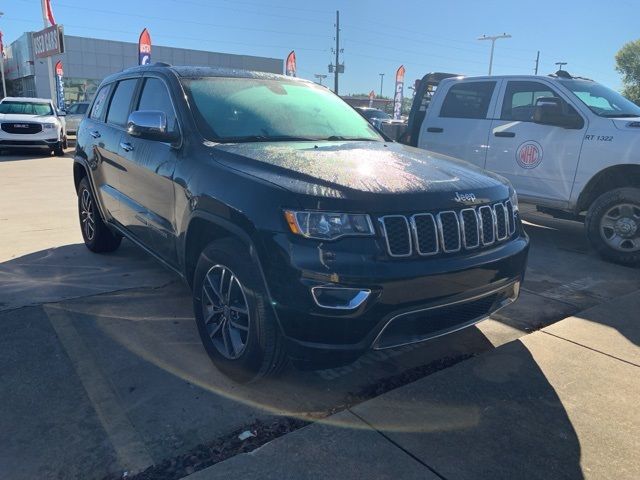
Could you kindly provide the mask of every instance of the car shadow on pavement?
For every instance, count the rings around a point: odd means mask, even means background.
[[[0,163],[5,162],[19,161],[40,160],[47,157],[52,157],[51,152],[43,149],[33,149],[25,150],[27,149],[19,151],[12,151],[0,153]]]
[[[522,342],[516,341],[502,347],[498,351],[472,359],[420,381],[353,408],[352,412],[406,451],[427,465],[444,478],[467,479],[584,479],[581,464],[581,446],[573,422],[555,388],[564,386],[559,382],[550,383],[545,357],[535,358]]]

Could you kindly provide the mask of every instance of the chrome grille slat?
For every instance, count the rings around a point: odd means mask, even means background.
[[[453,211],[444,211],[437,214],[436,217],[438,225],[439,236],[443,251],[447,253],[459,252],[461,249],[460,226],[457,214]]]
[[[495,225],[495,229],[497,240],[501,241],[505,239],[509,236],[508,229],[508,225],[507,210],[503,203],[498,203],[493,206],[496,221]]]
[[[387,253],[393,257],[409,257],[413,255],[428,256],[444,253],[452,253],[490,246],[509,238],[516,232],[516,213],[510,201],[506,200],[495,204],[464,208],[457,211],[449,210],[433,213],[419,213],[412,215],[388,215],[378,218],[386,243]]]
[[[414,243],[415,244],[417,253],[422,256],[436,255],[439,251],[438,230],[434,216],[428,212],[424,214],[418,214],[411,216],[410,221],[413,233]]]
[[[474,208],[468,208],[460,211],[460,218],[463,246],[467,249],[474,249],[479,247],[480,243],[480,236],[479,223],[477,213]]]
[[[412,255],[412,246],[411,235],[407,218],[403,215],[388,215],[380,218],[380,220],[386,242],[388,254],[394,257],[406,257]]]

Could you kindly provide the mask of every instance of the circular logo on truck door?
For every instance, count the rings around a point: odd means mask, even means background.
[[[522,168],[529,169],[535,168],[541,163],[543,156],[543,150],[540,144],[534,141],[526,141],[519,146],[516,152],[516,159],[518,163]]]

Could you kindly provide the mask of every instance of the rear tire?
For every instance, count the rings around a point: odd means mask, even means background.
[[[63,156],[65,155],[63,141],[61,141],[57,143],[53,150],[54,155],[59,156]]]
[[[245,383],[276,375],[287,365],[287,358],[283,338],[268,298],[260,270],[243,245],[236,239],[229,238],[212,242],[202,251],[195,270],[193,285],[193,302],[195,317],[202,342],[213,364],[224,374],[237,382]]]
[[[603,258],[613,262],[625,265],[640,265],[640,188],[625,187],[612,190],[603,194],[595,200],[589,209],[587,215],[585,225],[588,238],[593,246]]]
[[[102,220],[90,185],[86,176],[80,182],[78,189],[78,208],[81,231],[86,247],[90,250],[96,253],[103,253],[115,251],[120,245],[122,240],[121,236],[111,231]]]

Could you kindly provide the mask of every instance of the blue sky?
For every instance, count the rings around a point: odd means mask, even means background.
[[[318,0],[314,2],[286,0],[113,0],[106,1],[68,0],[51,0],[56,20],[64,26],[67,34],[136,42],[142,27],[149,28],[154,44],[241,54],[250,54],[282,58],[292,49],[296,50],[299,76],[313,79],[314,73],[327,73],[334,36],[335,11],[340,9],[342,49],[346,70],[340,79],[340,94],[379,90],[380,80],[379,73],[385,73],[384,94],[392,96],[394,72],[400,64],[405,64],[407,85],[428,71],[444,71],[472,75],[487,74],[490,43],[477,41],[477,36],[510,33],[514,38],[497,41],[493,74],[532,74],[537,49],[541,51],[540,74],[556,71],[555,61],[566,61],[570,72],[595,79],[613,88],[620,88],[621,80],[614,67],[614,55],[625,42],[640,38],[638,19],[640,0],[540,0],[534,1],[508,0],[441,0],[437,2],[429,0]],[[40,0],[0,0],[0,10],[4,12],[0,25],[8,44],[23,32],[42,28]]]

